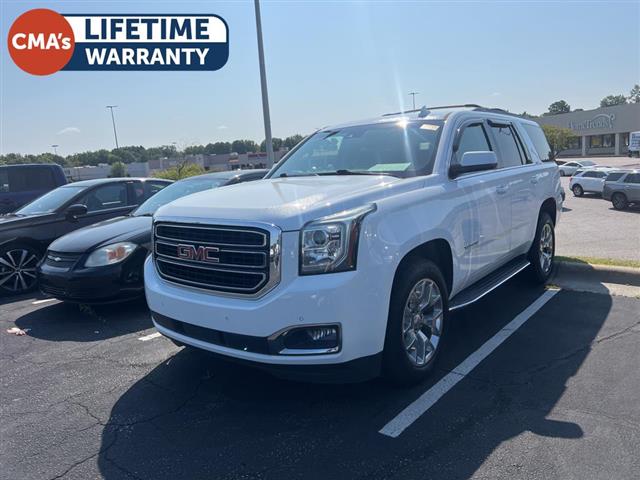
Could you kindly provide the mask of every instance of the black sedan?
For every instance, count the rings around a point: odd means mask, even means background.
[[[140,296],[144,293],[143,276],[143,264],[151,248],[152,215],[161,206],[181,197],[204,190],[263,178],[268,170],[247,170],[207,174],[178,181],[148,200],[128,216],[116,218],[75,231],[51,243],[45,259],[38,268],[38,275],[42,291],[64,301],[79,303],[106,303],[129,300]]]
[[[11,214],[0,216],[0,295],[14,294],[26,292],[36,287],[36,266],[42,258],[47,247],[53,240],[74,230],[105,220],[130,213],[136,207],[172,182],[160,179],[128,178],[110,178],[82,181],[59,187],[34,200]]]

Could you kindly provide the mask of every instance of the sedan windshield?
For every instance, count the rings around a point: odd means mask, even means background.
[[[202,191],[218,187],[226,183],[229,180],[218,178],[204,178],[194,178],[182,180],[172,184],[166,187],[151,197],[137,208],[132,214],[134,216],[151,216],[160,207],[172,201],[185,196]]]
[[[31,215],[49,213],[54,212],[78,194],[87,188],[83,186],[72,186],[67,185],[53,190],[45,194],[24,206],[14,213],[18,215]]]
[[[318,175],[338,175],[361,174],[374,175],[385,174],[403,177],[431,174],[443,121],[405,121],[356,126],[318,132],[312,136],[288,156],[286,160],[269,175],[269,178],[295,176]]]

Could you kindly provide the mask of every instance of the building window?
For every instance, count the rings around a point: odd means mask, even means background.
[[[589,137],[589,148],[613,148],[615,143],[615,134],[607,134],[605,135],[595,135]]]
[[[577,136],[573,137],[569,137],[568,144],[567,149],[570,150],[577,150],[581,149],[582,146],[581,137]]]

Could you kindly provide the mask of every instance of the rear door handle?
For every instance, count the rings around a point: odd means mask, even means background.
[[[501,185],[496,188],[496,192],[499,194],[503,194],[507,193],[509,187],[507,186],[509,185]]]

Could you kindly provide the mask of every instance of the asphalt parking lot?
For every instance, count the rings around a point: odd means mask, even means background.
[[[336,478],[459,479],[466,478],[533,479],[636,478],[640,463],[640,374],[640,299],[568,291],[546,292],[520,275],[451,319],[450,342],[429,382],[407,389],[399,389],[379,380],[357,385],[313,385],[282,381],[256,370],[224,363],[178,347],[154,333],[144,302],[97,308],[71,306],[37,296],[0,301],[2,377],[0,477],[4,479],[139,479]],[[5,330],[14,326],[27,330],[27,336],[8,335]]]

